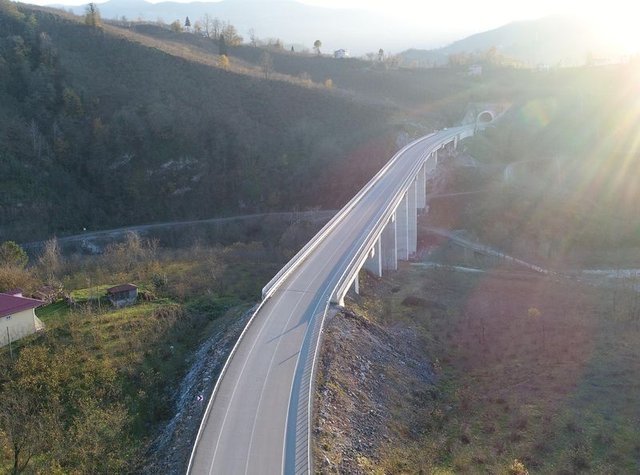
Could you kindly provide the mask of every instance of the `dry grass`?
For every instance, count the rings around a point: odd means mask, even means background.
[[[510,473],[516,459],[534,473],[636,473],[640,467],[640,431],[637,423],[640,413],[636,398],[640,388],[640,328],[636,322],[613,316],[602,290],[535,276],[511,278],[506,273],[489,273],[479,276],[414,268],[406,269],[368,291],[383,297],[366,299],[372,311],[383,301],[384,311],[369,313],[389,325],[418,326],[426,350],[440,376],[435,387],[423,388],[423,397],[398,402],[397,408],[415,403],[421,410],[420,435],[391,441],[383,451],[381,467],[389,473]],[[406,305],[408,297],[423,299],[428,304],[422,308]],[[402,424],[402,410],[397,409],[398,424]]]

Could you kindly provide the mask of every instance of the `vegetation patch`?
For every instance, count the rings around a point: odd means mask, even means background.
[[[629,292],[614,312],[609,291],[534,275],[527,279],[510,279],[508,269],[481,274],[466,274],[406,265],[399,273],[378,281],[369,278],[361,287],[362,296],[350,301],[347,306],[372,326],[380,327],[391,338],[386,344],[399,348],[418,348],[414,356],[429,364],[437,378],[410,382],[410,375],[396,372],[397,362],[390,362],[382,380],[366,372],[363,384],[357,380],[358,371],[325,357],[319,399],[324,401],[318,420],[318,432],[325,435],[316,452],[318,466],[338,467],[346,451],[336,440],[359,439],[351,426],[363,409],[360,401],[384,394],[389,397],[378,408],[383,422],[360,445],[373,444],[374,449],[350,452],[350,461],[363,455],[380,473],[524,473],[528,471],[546,473],[630,473],[638,470],[637,442],[640,433],[636,423],[640,414],[632,396],[639,390],[640,356],[637,351],[640,329],[635,318],[629,318],[628,308],[633,306],[633,296]],[[344,324],[339,315],[331,322],[324,344],[326,353],[359,351],[368,334],[354,330],[349,339],[355,350],[340,345]],[[407,297],[419,297],[427,301],[434,300],[447,309],[443,312],[405,304]],[[325,395],[336,384],[341,400],[327,404]],[[360,397],[354,389],[372,383],[372,391]],[[417,347],[406,344],[406,334],[416,335]],[[350,470],[355,473],[370,473],[365,464]]]

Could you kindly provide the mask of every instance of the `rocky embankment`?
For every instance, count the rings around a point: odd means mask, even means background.
[[[194,358],[193,365],[181,383],[176,399],[176,414],[166,425],[153,443],[147,455],[147,462],[141,473],[150,475],[155,474],[185,474],[194,441],[210,395],[220,372],[238,338],[254,310],[253,309],[243,314],[241,318],[235,318],[231,315],[226,317],[229,321],[220,325],[219,329],[201,345]]]
[[[419,348],[416,330],[399,326],[388,328],[350,310],[344,310],[333,318],[326,326],[319,371],[315,405],[316,411],[314,434],[316,470],[325,473],[369,474],[376,465],[385,446],[401,432],[417,430],[405,424],[412,419],[411,414],[402,415],[401,421],[393,420],[408,398],[422,397],[423,391],[431,385],[435,378],[433,367]],[[408,404],[406,410],[411,411],[414,404]]]

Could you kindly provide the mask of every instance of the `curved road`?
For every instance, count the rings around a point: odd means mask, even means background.
[[[320,342],[320,334],[331,296],[347,267],[373,227],[396,196],[401,185],[411,175],[417,164],[442,143],[469,128],[463,127],[443,131],[415,142],[398,155],[394,164],[286,279],[269,299],[265,300],[247,327],[215,388],[203,420],[188,468],[190,474],[305,474],[311,471],[310,451],[311,389],[315,354]]]

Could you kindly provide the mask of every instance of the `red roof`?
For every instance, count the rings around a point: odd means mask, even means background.
[[[125,292],[138,289],[136,288],[138,287],[132,284],[123,284],[121,285],[115,286],[111,288],[107,289],[107,293],[110,294],[114,294],[118,293]]]
[[[0,317],[3,317],[15,314],[25,310],[37,308],[45,303],[39,300],[5,294],[0,294]]]

